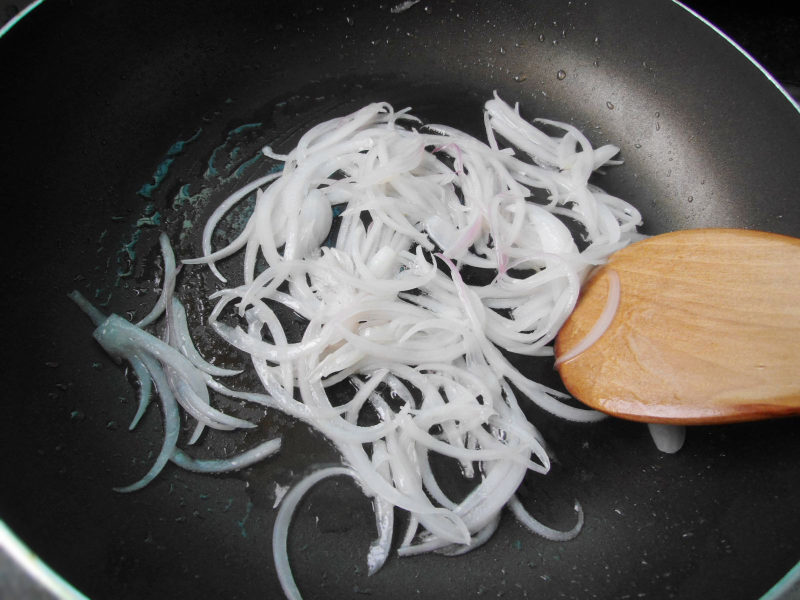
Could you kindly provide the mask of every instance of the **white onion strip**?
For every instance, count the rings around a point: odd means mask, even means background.
[[[594,325],[584,338],[583,338],[567,352],[561,355],[555,362],[555,367],[575,358],[587,350],[602,337],[611,324],[618,310],[620,301],[620,281],[618,273],[612,269],[608,269],[608,289],[606,303],[603,310]]]
[[[552,541],[568,541],[576,537],[582,528],[584,521],[584,514],[581,505],[576,501],[574,507],[577,514],[577,522],[570,530],[562,531],[551,528],[543,524],[530,515],[516,496],[513,496],[508,505],[519,522],[527,528],[533,533]]]
[[[285,595],[290,600],[302,600],[302,597],[293,577],[289,561],[287,544],[290,522],[301,499],[318,482],[330,477],[344,475],[352,477],[355,481],[359,481],[358,476],[354,470],[344,467],[326,467],[318,470],[307,476],[295,485],[282,500],[273,526],[272,549],[278,578]]]
[[[662,452],[671,454],[679,451],[682,447],[685,441],[686,433],[686,426],[655,423],[648,423],[648,430],[656,447]]]
[[[186,470],[201,473],[219,473],[240,470],[258,462],[278,452],[281,446],[281,438],[276,438],[262,443],[255,447],[238,455],[224,459],[200,459],[194,458],[179,449],[175,450],[170,459],[173,463]]]
[[[143,328],[151,324],[161,316],[167,307],[168,300],[172,297],[178,271],[176,267],[175,257],[167,235],[163,233],[159,237],[159,241],[164,262],[164,274],[161,293],[156,303],[148,315],[139,321],[136,325]]]

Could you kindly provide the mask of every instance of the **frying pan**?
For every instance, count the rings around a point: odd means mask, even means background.
[[[160,443],[160,418],[152,408],[137,431],[127,432],[136,393],[123,371],[91,340],[91,325],[65,297],[75,287],[110,311],[133,317],[150,309],[159,280],[157,233],[167,230],[182,258],[199,252],[198,225],[227,192],[270,166],[251,159],[265,142],[285,151],[312,124],[377,100],[413,107],[416,115],[482,135],[481,105],[495,89],[507,102],[519,101],[525,117],[544,116],[577,124],[596,143],[620,144],[626,165],[608,170],[597,183],[634,203],[643,212],[646,233],[701,226],[737,226],[800,234],[799,115],[796,107],[748,59],[682,7],[669,1],[424,1],[410,7],[394,3],[242,0],[236,3],[48,0],[1,39],[5,105],[1,169],[6,215],[2,241],[4,272],[3,415],[0,421],[0,517],[51,567],[91,598],[280,598],[269,543],[277,493],[315,466],[338,461],[332,447],[305,426],[275,415],[232,406],[239,416],[259,419],[259,429],[246,434],[208,435],[196,452],[218,457],[282,433],[286,442],[280,455],[239,473],[217,476],[191,474],[170,466],[146,489],[126,495],[111,490],[141,476]],[[544,431],[557,459],[548,477],[527,477],[519,493],[530,511],[554,527],[571,527],[573,498],[581,501],[587,520],[579,538],[561,545],[532,537],[507,515],[489,544],[462,557],[391,558],[383,570],[367,578],[365,556],[373,532],[371,505],[350,482],[331,480],[310,493],[296,516],[288,547],[299,586],[307,598],[375,597],[756,598],[800,559],[800,452],[794,420],[692,429],[681,453],[660,455],[642,426],[610,419],[596,425],[565,424],[529,407],[529,416]],[[530,362],[527,371],[557,386],[551,366]],[[190,293],[189,313],[199,320],[207,308]],[[212,284],[198,275],[186,276],[189,291]],[[215,340],[201,336],[197,343],[213,352]]]

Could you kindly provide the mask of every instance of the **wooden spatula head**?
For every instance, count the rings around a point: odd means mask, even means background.
[[[557,367],[568,390],[581,401],[601,411],[632,420],[681,424],[726,423],[800,414],[800,240],[786,236],[736,229],[699,229],[654,236],[617,252],[585,285],[575,310],[559,333],[555,347],[557,358],[566,354],[586,336],[606,306],[612,269],[619,278],[619,304],[610,326],[591,347]]]

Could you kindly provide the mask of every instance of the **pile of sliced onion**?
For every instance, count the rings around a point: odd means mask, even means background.
[[[221,203],[203,229],[202,256],[181,262],[207,266],[228,287],[209,296],[216,302],[207,323],[224,341],[248,355],[263,388],[233,391],[219,379],[238,373],[209,364],[193,345],[182,305],[175,261],[166,236],[161,237],[166,272],[161,297],[152,312],[136,326],[115,315],[105,318],[76,292],[73,297],[98,324],[94,336],[112,356],[128,361],[141,382],[140,407],[133,426],[146,409],[155,384],[165,424],[163,448],[145,478],[120,490],[136,490],[155,478],[168,461],[193,471],[216,472],[242,468],[280,449],[280,440],[271,440],[232,459],[196,461],[178,447],[181,412],[198,423],[188,444],[197,442],[204,428],[231,429],[255,425],[213,408],[211,391],[280,411],[317,429],[337,447],[345,466],[315,472],[285,496],[279,510],[273,538],[278,573],[287,597],[299,597],[285,552],[289,520],[302,495],[319,479],[342,474],[352,477],[374,501],[379,534],[368,555],[369,572],[374,573],[389,556],[395,509],[408,510],[410,525],[397,552],[403,556],[433,551],[455,556],[479,546],[493,535],[505,506],[528,528],[549,539],[566,541],[578,533],[584,518],[576,502],[577,524],[569,531],[555,531],[530,516],[514,494],[529,470],[544,475],[551,467],[543,436],[526,417],[519,402],[531,402],[564,419],[587,422],[603,415],[565,402],[568,396],[525,377],[506,356],[552,356],[551,341],[573,308],[587,271],[635,238],[640,215],[632,206],[589,183],[590,175],[619,152],[613,145],[593,148],[583,134],[568,124],[539,120],[549,133],[524,119],[497,96],[485,104],[487,143],[446,125],[423,125],[408,113],[381,102],[311,128],[288,154],[263,153],[284,163],[282,171],[252,182]],[[430,463],[437,453],[460,462],[462,475],[475,483],[466,498],[452,499],[442,488]],[[243,231],[225,247],[213,248],[214,231],[230,210],[255,193],[255,208]],[[241,262],[241,278],[228,283],[214,262],[236,256]],[[283,315],[289,312],[306,321],[302,339],[291,341]],[[329,393],[330,387],[348,379],[356,391],[343,404]],[[157,335],[144,330],[161,324]]]

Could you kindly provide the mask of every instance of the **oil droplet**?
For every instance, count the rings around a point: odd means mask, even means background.
[[[598,46],[600,41],[598,36],[597,35],[594,39],[594,44]]]
[[[660,111],[656,111],[655,114],[655,116],[656,118],[660,118]]]
[[[608,101],[606,103],[607,108],[611,110],[614,110],[615,106],[612,102]]]
[[[694,200],[693,196],[691,194],[687,199],[689,203],[692,203]]]
[[[432,14],[433,10],[431,6],[430,5],[426,5],[424,8],[424,12],[427,14]]]
[[[656,131],[659,131],[660,129],[660,123],[656,123],[655,127]]]
[[[599,60],[595,59],[593,62],[593,66],[596,68],[599,67]]]
[[[354,21],[352,17],[348,16],[346,18],[347,25],[353,26],[354,25]]]
[[[504,47],[502,46],[500,46],[499,51],[501,55],[502,55],[506,54],[506,51]]]
[[[546,39],[544,34],[542,33],[538,36],[538,40],[541,42],[544,42],[545,40]]]
[[[519,83],[523,82],[527,79],[527,75],[523,74],[518,74],[513,77],[514,81]]]
[[[566,72],[562,69],[563,70],[559,70],[556,75],[558,80],[564,80],[566,77]]]
[[[640,143],[636,143],[635,142],[634,147],[638,149],[642,147]]]

